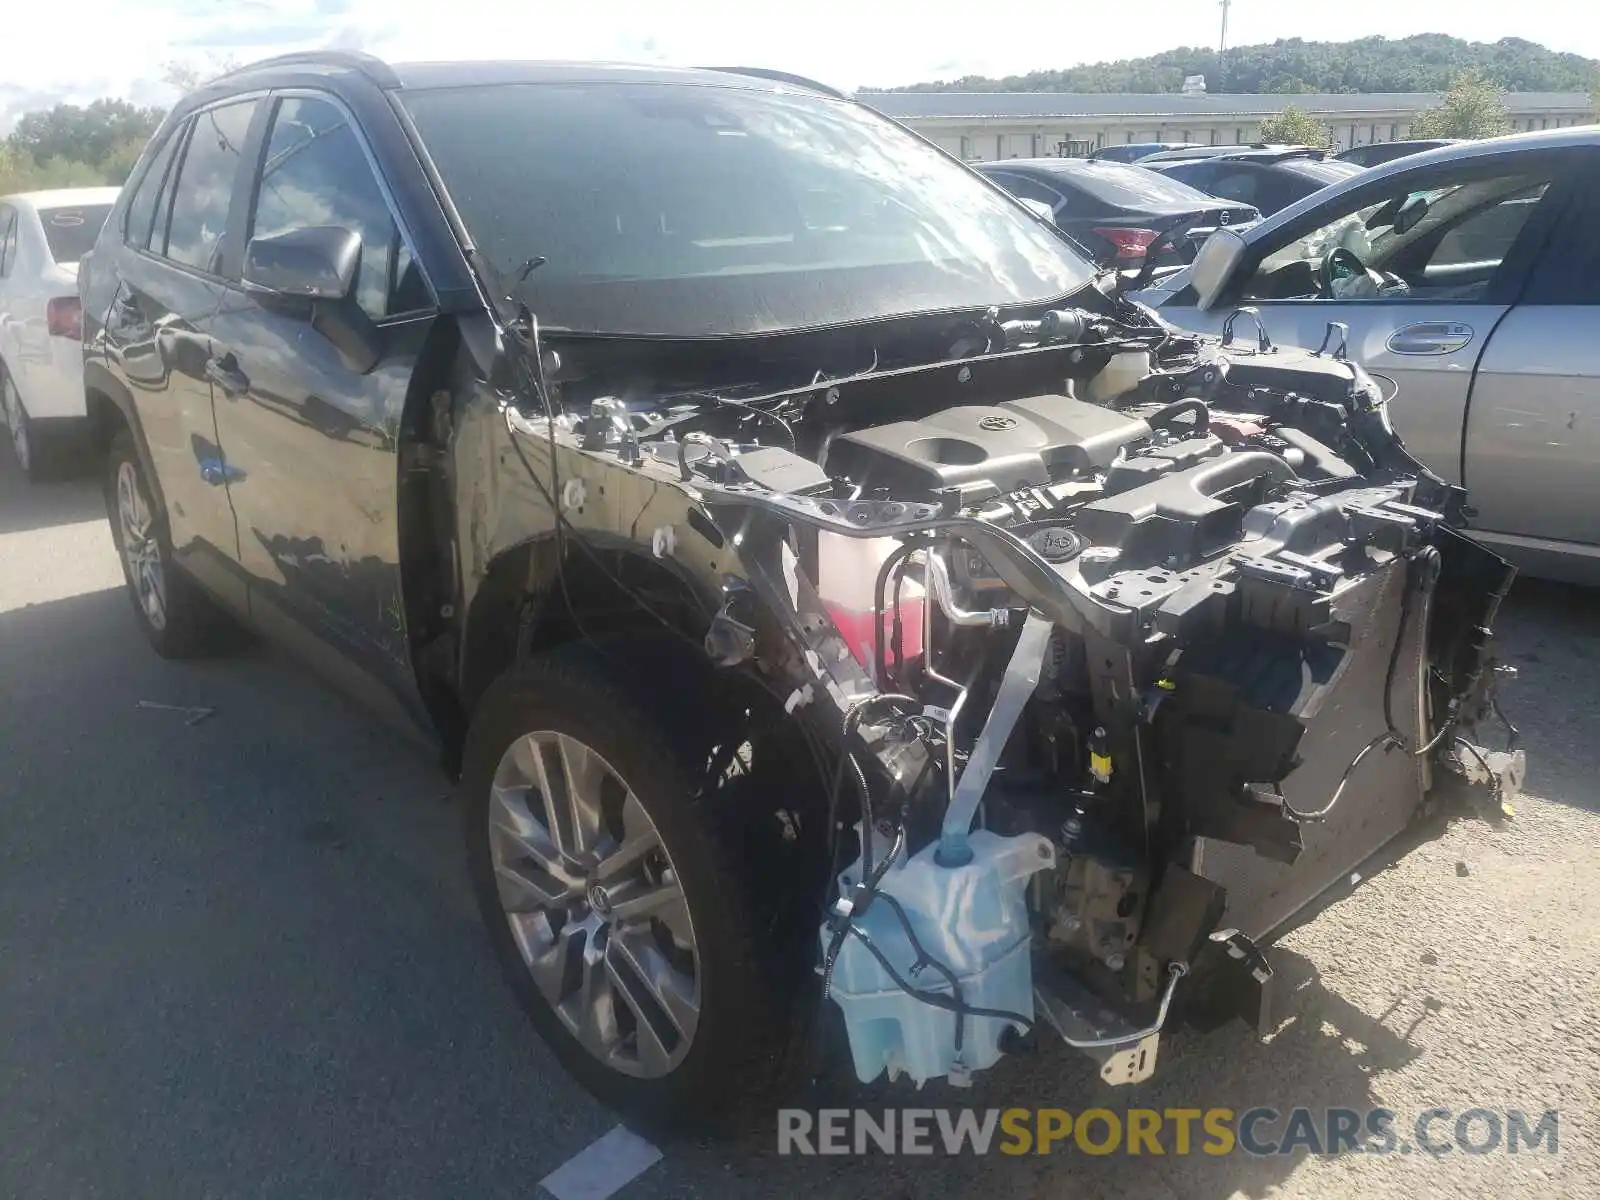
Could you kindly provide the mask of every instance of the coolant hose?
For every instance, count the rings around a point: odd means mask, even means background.
[[[1203,400],[1191,397],[1167,404],[1145,418],[1146,423],[1153,429],[1169,427],[1173,421],[1182,416],[1191,413],[1195,414],[1194,425],[1194,432],[1197,436],[1209,432],[1210,409]]]

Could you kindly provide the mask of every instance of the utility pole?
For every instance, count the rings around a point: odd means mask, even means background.
[[[1219,91],[1225,90],[1226,82],[1225,53],[1226,53],[1228,16],[1232,0],[1220,0],[1221,16],[1221,31],[1219,40],[1218,63],[1218,70],[1219,76],[1218,87]]]

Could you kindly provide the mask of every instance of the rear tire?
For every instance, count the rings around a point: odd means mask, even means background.
[[[39,483],[51,477],[52,457],[46,444],[34,436],[32,424],[23,405],[18,389],[4,365],[0,363],[0,412],[4,416],[14,459],[23,477],[30,483]]]
[[[676,697],[666,694],[661,673],[635,658],[626,663],[586,646],[569,646],[499,678],[483,696],[467,734],[458,796],[470,873],[486,928],[509,983],[533,1024],[569,1072],[593,1095],[643,1128],[667,1134],[772,1120],[770,1102],[787,1079],[790,994],[784,998],[764,957],[763,919],[741,866],[729,822],[715,814],[705,763],[711,736],[695,728],[698,713],[681,677]],[[655,877],[681,892],[682,911],[666,922],[616,915],[615,897],[638,894],[613,885],[607,864],[639,842],[660,842]],[[584,820],[562,816],[545,794],[578,795],[578,771],[549,766],[570,753],[578,762],[599,762],[615,781],[591,849],[576,857],[563,852]],[[631,944],[677,968],[676,973],[639,972],[666,1005],[639,1004],[629,972],[608,963],[613,944],[637,962]],[[592,994],[582,965],[608,957],[599,1036],[579,1020]],[[508,873],[539,879],[541,898],[561,890],[562,903],[528,902]],[[527,764],[547,759],[543,786],[512,766],[519,754]],[[683,951],[679,929],[690,933]],[[652,1055],[641,1052],[650,1034]]]
[[[226,648],[237,636],[238,626],[212,602],[188,575],[174,566],[165,513],[157,510],[130,433],[124,428],[113,437],[108,455],[105,485],[107,513],[136,620],[153,649],[162,657],[177,659],[207,656]]]

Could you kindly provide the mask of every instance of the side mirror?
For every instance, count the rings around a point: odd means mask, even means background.
[[[246,248],[241,281],[247,290],[270,295],[319,300],[344,300],[350,295],[359,265],[362,245],[359,235],[345,228],[333,226],[318,226],[295,229],[280,234],[251,239]]]
[[[1034,199],[1019,197],[1020,202],[1041,219],[1053,225],[1055,221],[1054,209],[1047,203]]]
[[[1246,253],[1246,243],[1238,233],[1227,229],[1218,229],[1211,234],[1201,246],[1190,267],[1190,281],[1196,292],[1198,307],[1203,311],[1209,311],[1225,293]]]

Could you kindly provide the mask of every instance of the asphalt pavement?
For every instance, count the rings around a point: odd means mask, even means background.
[[[0,1198],[7,1200],[274,1198],[540,1197],[539,1181],[616,1126],[615,1118],[568,1082],[526,1024],[497,975],[468,893],[447,786],[429,756],[260,645],[220,661],[162,662],[139,639],[93,480],[27,487],[0,453]],[[1462,822],[1287,941],[1278,960],[1291,983],[1270,1040],[1239,1027],[1166,1039],[1156,1079],[1127,1092],[1102,1087],[1089,1063],[1055,1047],[1003,1063],[969,1091],[872,1087],[860,1102],[887,1106],[1330,1107],[1560,1110],[1557,1154],[1136,1156],[779,1158],[768,1141],[675,1143],[618,1198],[791,1196],[924,1200],[992,1194],[1029,1198],[1567,1196],[1600,1195],[1600,708],[1600,606],[1594,592],[1520,583],[1501,624],[1511,659],[1523,672],[1506,697],[1530,748],[1529,788],[1507,826]],[[851,1103],[852,1090],[830,1082],[829,1103]]]

